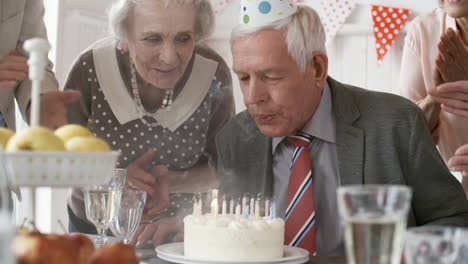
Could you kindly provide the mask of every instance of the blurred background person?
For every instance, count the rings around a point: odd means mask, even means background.
[[[468,143],[468,119],[458,113],[455,106],[466,101],[466,91],[450,92],[445,92],[445,88],[441,89],[435,88],[441,83],[468,80],[468,50],[466,46],[468,42],[468,1],[452,1],[440,0],[438,9],[429,14],[417,17],[409,25],[403,52],[400,79],[400,90],[401,94],[416,103],[423,111],[434,142],[437,146],[442,156],[447,163],[461,146]],[[468,191],[468,181],[462,180],[466,194]]]
[[[82,95],[80,102],[70,106],[68,113],[70,123],[77,123],[88,127],[98,136],[104,138],[113,149],[122,152],[117,167],[127,168],[127,182],[129,187],[146,191],[149,197],[144,216],[146,224],[142,224],[136,234],[134,241],[139,246],[151,239],[157,245],[169,234],[176,234],[181,226],[181,216],[191,213],[193,194],[210,190],[218,185],[217,177],[211,165],[216,159],[214,140],[216,133],[234,113],[234,102],[229,68],[218,54],[200,43],[212,32],[214,25],[214,16],[209,0],[186,0],[182,1],[160,0],[121,0],[114,3],[109,14],[112,36],[96,43],[77,58],[68,76],[65,89],[78,89]],[[94,228],[86,219],[82,191],[75,188],[69,200],[70,231],[94,233]]]
[[[43,1],[27,0],[23,1],[11,0],[2,0],[0,3],[0,29],[0,72],[0,127],[7,127],[15,131],[15,98],[25,121],[29,119],[28,113],[30,104],[31,90],[31,83],[28,79],[28,74],[27,55],[23,47],[25,41],[31,38],[40,38],[47,39],[46,29],[43,21],[44,11]],[[41,86],[43,94],[48,93],[41,96],[42,105],[41,112],[41,125],[47,126],[51,128],[55,128],[66,123],[65,104],[78,99],[79,95],[77,92],[58,93],[58,84],[52,71],[53,64],[49,61],[48,68],[44,79]]]

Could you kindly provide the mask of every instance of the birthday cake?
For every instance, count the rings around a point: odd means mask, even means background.
[[[257,219],[254,215],[247,218],[236,219],[236,215],[228,214],[215,216],[211,214],[203,215],[189,215],[184,218],[184,255],[188,257],[199,259],[215,261],[254,261],[269,260],[283,257],[284,227],[284,220],[277,218],[264,217]]]
[[[222,198],[222,210],[220,215],[219,211],[218,190],[213,190],[211,209],[211,214],[202,214],[202,204],[201,200],[194,203],[193,215],[189,215],[184,218],[184,255],[194,259],[210,261],[259,261],[276,259],[283,257],[284,227],[285,225],[283,220],[275,217],[276,213],[275,206],[269,206],[269,200],[265,201],[264,211],[260,206],[260,199],[251,198],[250,205],[247,204],[247,199],[245,196],[241,206],[240,201],[235,208],[233,199],[231,200],[228,214],[226,198]],[[261,212],[265,214],[260,217]]]

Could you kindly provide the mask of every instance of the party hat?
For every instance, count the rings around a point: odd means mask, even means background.
[[[242,0],[241,5],[240,24],[245,26],[254,27],[259,27],[264,26],[281,19],[288,17],[292,15],[296,12],[297,8],[296,4],[291,0]]]

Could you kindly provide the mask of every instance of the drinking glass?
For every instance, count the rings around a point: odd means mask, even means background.
[[[146,200],[146,192],[139,190],[126,189],[122,191],[122,194],[120,202],[120,207],[116,216],[111,223],[110,229],[114,235],[122,240],[127,244],[137,229],[140,223],[141,218],[144,208]]]
[[[411,198],[411,192],[410,188],[404,186],[390,185],[358,185],[341,187],[337,191],[339,212],[342,218],[344,226],[347,260],[349,264],[395,264],[400,263],[402,248],[402,239],[406,224],[407,214]]]
[[[105,244],[107,240],[105,234],[113,218],[117,215],[119,210],[122,190],[125,182],[126,170],[124,169],[115,169],[111,178],[106,184],[87,187],[83,189],[85,206],[86,216],[89,221],[94,224],[98,232],[98,236],[95,242],[99,246]]]
[[[426,226],[423,227],[412,229],[407,232],[405,239],[405,247],[404,251],[405,259],[407,264],[452,264],[457,263],[457,258],[464,258],[464,254],[459,254],[464,252],[464,246],[461,239],[464,237],[464,231],[460,228],[436,226]],[[465,258],[465,261],[460,263],[467,263]]]

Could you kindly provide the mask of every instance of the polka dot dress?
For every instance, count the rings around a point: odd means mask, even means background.
[[[122,152],[116,167],[125,168],[150,149],[154,150],[155,154],[147,169],[157,165],[166,165],[170,170],[179,171],[187,170],[197,165],[207,163],[213,154],[208,152],[208,145],[214,142],[208,142],[209,137],[213,140],[213,135],[209,134],[209,129],[212,125],[212,109],[216,97],[220,97],[220,88],[225,80],[218,80],[214,77],[209,92],[194,113],[174,131],[168,129],[161,126],[151,127],[144,124],[140,118],[121,125],[114,115],[101,88],[95,72],[93,58],[92,56],[82,56],[80,63],[81,79],[85,73],[90,93],[90,112],[88,118],[88,128],[98,137],[105,139],[113,149]],[[168,216],[189,214],[192,209],[193,194],[173,193],[170,196],[170,208],[165,212]],[[144,117],[146,121],[155,122],[151,117]]]
[[[402,27],[406,22],[409,16],[409,9],[394,8],[382,6],[378,6],[372,5],[372,17],[374,25],[374,35],[376,43],[377,60],[380,62],[382,61],[384,57],[390,49],[392,44],[400,32]]]

